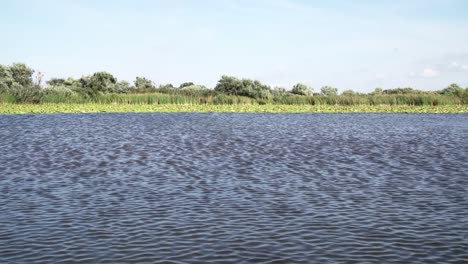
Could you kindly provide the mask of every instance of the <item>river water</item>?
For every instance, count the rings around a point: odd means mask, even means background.
[[[468,263],[468,115],[393,115],[371,114],[332,115],[206,114],[86,114],[82,115],[44,115],[0,116],[0,263],[339,263]]]

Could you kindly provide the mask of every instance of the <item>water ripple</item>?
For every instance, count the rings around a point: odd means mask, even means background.
[[[376,263],[468,263],[468,174],[466,168],[468,157],[468,115],[253,115],[231,114],[91,114],[87,115],[15,116],[0,116],[0,263],[50,263],[55,262],[88,263]]]

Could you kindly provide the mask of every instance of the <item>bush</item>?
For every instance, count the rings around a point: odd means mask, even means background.
[[[279,97],[288,95],[288,93],[284,87],[276,87],[271,90],[271,92],[273,97]]]
[[[333,87],[327,86],[325,86],[321,88],[321,94],[324,96],[337,96],[338,89]]]
[[[226,95],[243,96],[254,98],[261,98],[265,99],[271,97],[271,92],[269,86],[263,84],[256,80],[244,79],[241,80],[237,78],[228,76],[223,76],[218,82],[214,90],[218,92],[226,94]]]
[[[65,102],[69,103],[78,101],[82,98],[79,93],[63,85],[59,86],[54,86],[41,90],[42,94],[41,101],[43,103],[61,103]]]
[[[298,95],[307,96],[312,96],[313,94],[313,89],[304,84],[299,83],[295,85],[294,85],[292,89],[291,93]]]

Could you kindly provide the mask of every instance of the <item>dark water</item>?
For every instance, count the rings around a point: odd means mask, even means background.
[[[260,115],[206,114],[106,114],[93,115],[0,116],[0,263],[254,263],[468,263],[468,115]]]

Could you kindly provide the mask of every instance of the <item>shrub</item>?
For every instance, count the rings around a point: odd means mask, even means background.
[[[227,95],[241,96],[245,96],[253,98],[267,98],[271,97],[271,92],[269,86],[263,84],[256,80],[244,79],[241,80],[237,78],[228,76],[223,76],[218,82],[214,90],[218,92],[223,93]]]
[[[307,96],[312,96],[313,94],[313,89],[304,84],[299,83],[295,85],[294,85],[291,91],[291,93],[298,95]]]
[[[325,96],[337,96],[337,93],[338,89],[333,87],[327,86],[325,86],[321,88],[321,94]]]

